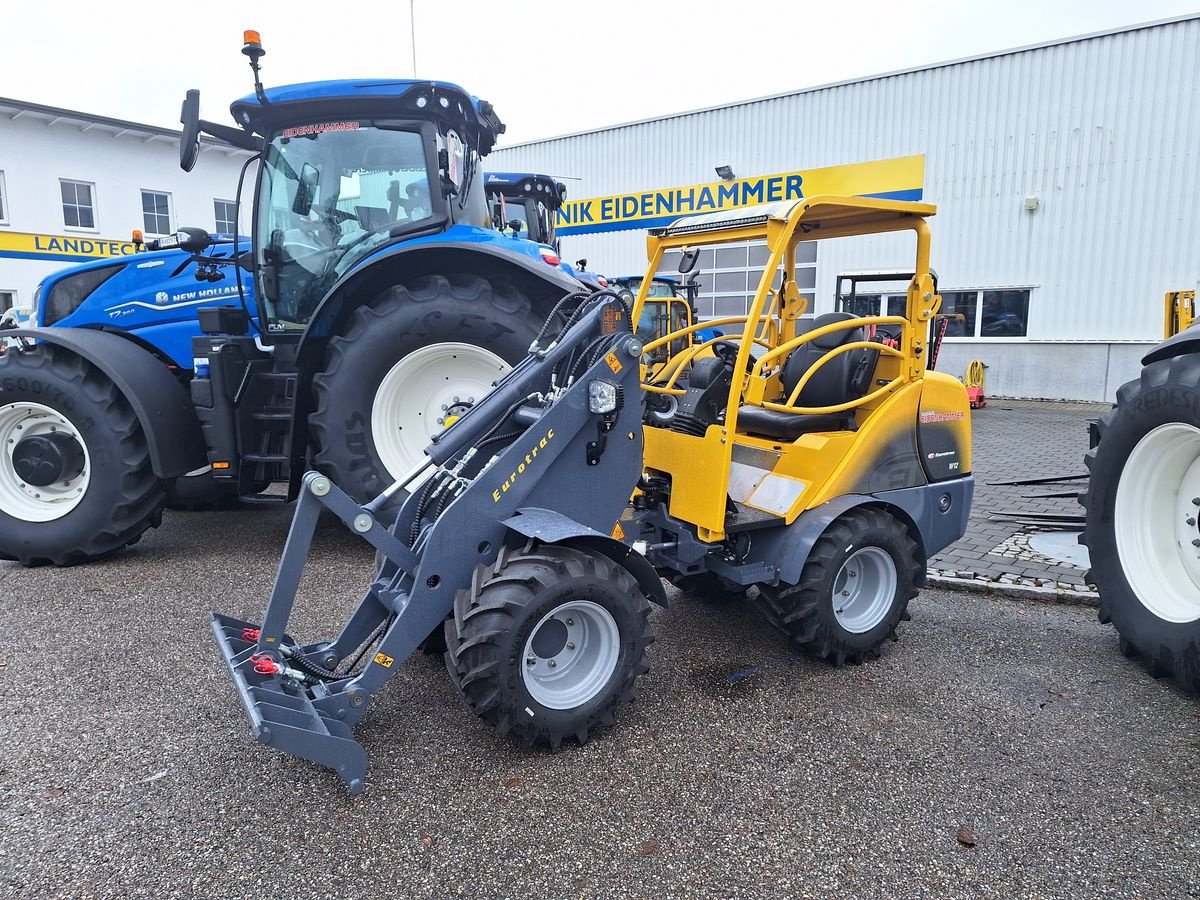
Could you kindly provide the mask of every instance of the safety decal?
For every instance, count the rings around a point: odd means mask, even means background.
[[[605,361],[614,374],[618,374],[622,371],[623,367],[615,352],[609,352],[605,357]]]
[[[391,668],[394,663],[394,658],[380,652],[375,655],[374,660],[375,663],[386,668]]]

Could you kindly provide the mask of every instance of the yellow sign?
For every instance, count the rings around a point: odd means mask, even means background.
[[[127,241],[116,241],[95,237],[12,232],[0,232],[0,258],[37,259],[67,262],[78,262],[132,255],[136,253],[135,245]]]
[[[395,663],[395,659],[379,651],[374,658],[374,662],[382,667],[389,668]]]
[[[719,182],[568,201],[557,211],[556,226],[558,235],[583,234],[664,226],[683,216],[828,194],[907,200],[922,200],[925,157],[920,155],[769,175]]]

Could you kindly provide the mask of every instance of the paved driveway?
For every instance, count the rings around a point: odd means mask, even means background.
[[[358,732],[371,758],[367,792],[354,799],[331,773],[256,744],[208,633],[207,612],[213,607],[255,618],[263,606],[289,510],[169,515],[164,527],[109,563],[67,570],[0,567],[0,894],[9,897],[80,896],[333,897],[1180,897],[1200,890],[1197,705],[1151,678],[1118,654],[1115,635],[1085,609],[930,590],[912,603],[913,619],[880,661],[839,670],[796,658],[747,606],[718,609],[683,598],[652,616],[658,635],[638,701],[590,745],[557,753],[523,751],[485,728],[465,709],[438,660],[415,657],[390,682]],[[323,529],[296,630],[306,638],[333,631],[370,570],[370,555],[347,534]]]

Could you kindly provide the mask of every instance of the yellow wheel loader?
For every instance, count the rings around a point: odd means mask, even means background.
[[[426,462],[362,506],[322,475],[309,472],[267,610],[258,622],[214,614],[213,629],[259,741],[337,770],[353,791],[363,790],[367,755],[351,734],[379,689],[435,630],[445,635],[447,669],[468,707],[492,727],[528,745],[586,741],[597,727],[609,725],[647,669],[651,603],[666,604],[660,575],[754,593],[767,619],[800,649],[837,663],[862,661],[891,637],[925,576],[927,558],[964,534],[972,495],[969,406],[961,383],[927,368],[931,324],[940,302],[929,266],[931,205],[882,199],[819,197],[682,219],[649,236],[650,275],[674,249],[693,267],[699,246],[764,240],[771,255],[746,315],[686,326],[645,344],[634,333],[653,281],[646,277],[632,308],[614,291],[572,296],[558,304],[525,359],[426,449]],[[799,242],[910,231],[915,258],[904,315],[856,317],[844,312],[811,317],[793,276]],[[286,628],[320,509],[328,509],[380,552],[378,574],[339,636],[302,644]],[[414,488],[389,528],[382,527],[376,514],[406,487]],[[726,331],[718,337],[694,337],[709,327]]]

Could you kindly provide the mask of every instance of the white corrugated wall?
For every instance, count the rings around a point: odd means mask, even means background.
[[[715,165],[728,163],[740,177],[924,153],[926,161],[925,198],[940,205],[934,224],[934,262],[944,288],[1032,287],[1028,341],[1147,341],[1161,336],[1161,294],[1169,288],[1194,287],[1200,277],[1200,232],[1196,218],[1200,184],[1200,16],[1056,44],[498,150],[486,162],[491,169],[541,171],[581,179],[567,181],[570,196],[580,198],[713,181]],[[837,271],[905,264],[909,245],[890,239],[823,243],[818,260],[818,309],[829,309]],[[645,262],[644,231],[564,237],[564,255],[569,261],[586,255],[595,271],[639,270]],[[1025,211],[1025,197],[1039,199],[1036,211]]]

